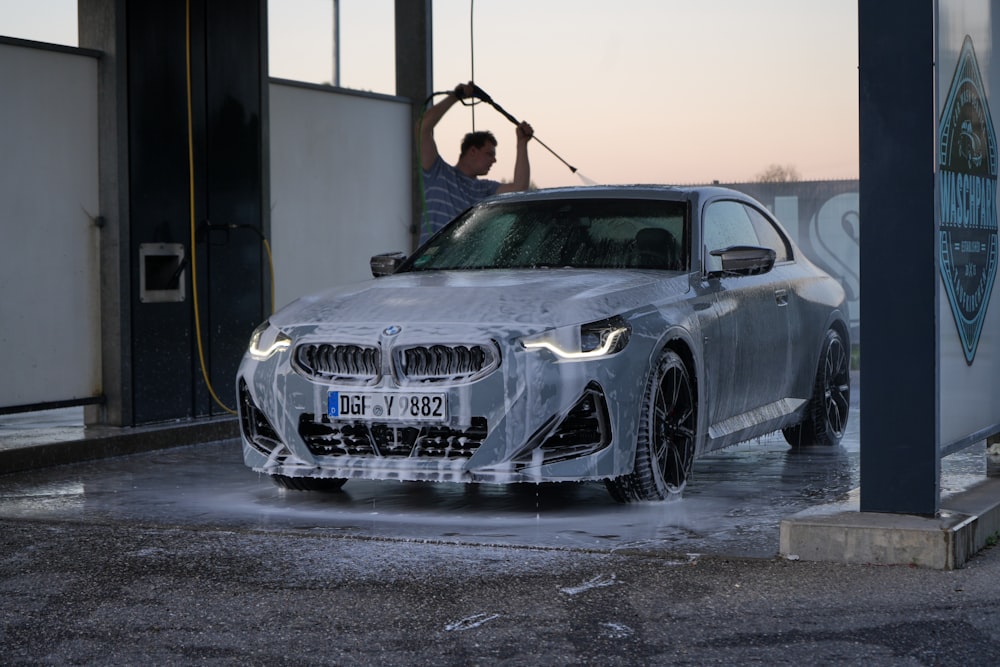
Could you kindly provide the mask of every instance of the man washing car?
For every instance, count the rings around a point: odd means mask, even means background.
[[[440,155],[434,136],[434,128],[452,106],[460,100],[475,97],[476,87],[471,82],[459,85],[443,99],[428,109],[419,122],[417,127],[424,190],[425,210],[420,239],[421,244],[457,215],[476,202],[494,194],[527,190],[530,182],[530,165],[526,146],[533,134],[532,126],[526,122],[518,123],[516,130],[516,156],[512,183],[502,183],[484,178],[496,161],[497,140],[490,131],[480,131],[467,133],[461,145],[459,158],[455,165],[448,165]]]

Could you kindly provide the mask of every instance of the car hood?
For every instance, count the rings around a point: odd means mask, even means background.
[[[271,317],[272,324],[284,328],[343,327],[350,324],[379,326],[413,324],[509,327],[523,332],[596,320],[678,298],[688,290],[688,275],[658,271],[624,270],[534,269],[402,273],[331,289],[299,299]]]

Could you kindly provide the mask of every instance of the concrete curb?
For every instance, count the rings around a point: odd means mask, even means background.
[[[960,568],[977,552],[1000,536],[1000,478],[987,478],[968,489],[942,499],[940,517],[929,517],[884,513],[860,513],[856,489],[847,503],[808,509],[780,522],[779,552],[782,556],[792,559],[863,564],[909,565],[947,570]]]
[[[23,439],[29,442],[17,442],[10,439],[0,447],[0,474],[18,472],[53,466],[133,454],[173,447],[218,441],[239,437],[238,419],[229,416],[138,427],[79,427],[75,429],[63,429],[54,436],[41,433]]]

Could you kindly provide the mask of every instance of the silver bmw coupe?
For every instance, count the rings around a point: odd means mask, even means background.
[[[808,260],[762,204],[736,191],[715,187],[612,186],[552,189],[494,197],[471,207],[410,256],[393,253],[372,257],[372,279],[303,297],[273,315],[254,332],[236,378],[245,464],[288,489],[333,491],[352,479],[482,483],[603,481],[613,498],[622,502],[662,500],[682,492],[698,455],[779,430],[793,446],[838,444],[845,430],[849,408],[850,339],[844,291],[836,281]]]

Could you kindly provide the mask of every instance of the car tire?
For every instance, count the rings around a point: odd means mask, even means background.
[[[317,491],[330,492],[339,491],[348,480],[341,478],[294,477],[282,475],[272,475],[271,479],[278,487],[286,489],[302,491]]]
[[[629,474],[605,481],[609,492],[615,500],[623,503],[663,500],[680,495],[690,475],[694,459],[696,419],[694,387],[689,371],[679,355],[669,349],[661,356],[652,373],[644,393],[642,410],[639,423],[633,471]]]
[[[812,396],[806,410],[806,416],[800,424],[783,429],[782,433],[786,441],[794,447],[831,446],[839,444],[845,432],[848,419],[850,402],[850,354],[841,335],[832,329],[827,332],[822,348]]]

